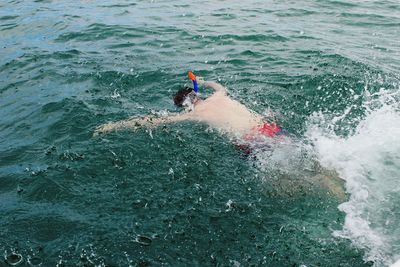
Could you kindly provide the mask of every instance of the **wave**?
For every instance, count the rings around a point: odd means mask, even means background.
[[[366,251],[364,260],[374,262],[374,266],[388,266],[400,258],[400,249],[398,245],[400,241],[399,219],[398,207],[400,203],[400,186],[398,182],[400,167],[400,94],[398,90],[398,84],[389,89],[383,87],[374,93],[369,92],[368,82],[359,97],[364,100],[362,104],[363,113],[360,113],[360,107],[352,105],[348,106],[342,114],[335,114],[319,112],[314,112],[309,119],[306,136],[310,139],[315,148],[320,163],[325,168],[335,170],[345,182],[346,191],[350,195],[348,201],[339,205],[339,209],[346,214],[343,229],[334,232],[334,236],[342,238],[350,239],[355,246]],[[356,127],[347,131],[348,135],[340,134],[338,129],[353,128],[355,123]]]

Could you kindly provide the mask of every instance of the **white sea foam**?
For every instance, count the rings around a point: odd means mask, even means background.
[[[381,89],[377,94],[369,94],[367,90],[363,96],[365,116],[361,119],[353,134],[345,137],[335,134],[333,130],[342,120],[346,116],[351,113],[350,108],[340,116],[332,116],[320,113],[314,114],[311,118],[306,136],[311,140],[315,148],[319,161],[323,167],[336,170],[345,182],[346,190],[350,195],[348,201],[340,205],[339,209],[345,213],[345,221],[342,230],[333,232],[335,236],[350,239],[355,246],[366,251],[365,260],[373,261],[375,266],[389,266],[400,258],[400,215],[399,211],[400,203],[400,126],[399,91]]]
[[[296,175],[297,174],[301,175],[305,171],[312,169],[312,167],[307,165],[313,164],[309,157],[313,156],[309,153],[310,147],[301,141],[287,136],[281,136],[274,138],[266,138],[262,142],[262,146],[258,147],[257,143],[253,144],[254,146],[253,150],[257,160],[255,161],[261,171],[278,171],[282,174]]]
[[[391,267],[400,267],[400,258],[399,260],[395,262],[395,263],[390,266]]]

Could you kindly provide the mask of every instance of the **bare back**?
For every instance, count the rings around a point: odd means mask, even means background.
[[[247,133],[256,126],[261,125],[263,121],[261,116],[249,110],[242,104],[237,101],[232,99],[223,92],[218,91],[205,100],[198,103],[195,107],[194,111],[191,112],[190,117],[191,119],[207,123],[213,127],[220,129],[228,133],[242,135]]]

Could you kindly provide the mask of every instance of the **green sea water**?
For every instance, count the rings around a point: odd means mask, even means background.
[[[2,0],[0,7],[0,266],[131,266],[389,266],[400,258],[400,118],[400,5],[398,1],[317,0],[311,1],[102,1]],[[175,91],[189,82],[186,76],[188,70],[227,86],[230,96],[258,113],[274,114],[288,134],[286,143],[271,141],[270,150],[257,152],[251,157],[244,157],[224,134],[203,124],[184,122],[149,130],[124,130],[93,138],[94,129],[104,123],[137,116],[180,112],[173,106],[172,97]],[[206,96],[212,92],[201,87],[201,93]]]

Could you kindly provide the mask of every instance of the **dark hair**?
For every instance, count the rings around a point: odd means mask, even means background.
[[[193,88],[187,87],[185,87],[181,89],[175,94],[173,101],[174,100],[175,105],[179,106],[177,107],[182,107],[182,105],[184,101],[186,96],[193,91]]]

